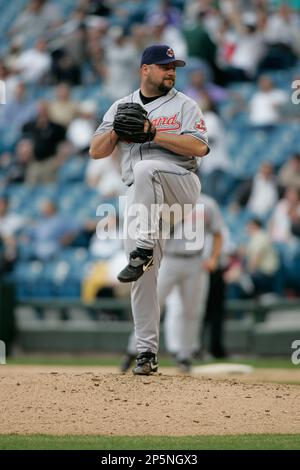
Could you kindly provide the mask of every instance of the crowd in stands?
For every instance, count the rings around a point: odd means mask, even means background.
[[[139,81],[139,62],[142,50],[152,43],[171,44],[177,56],[187,61],[187,68],[178,70],[176,87],[198,102],[205,116],[212,153],[200,163],[199,172],[203,190],[218,201],[231,235],[231,248],[225,278],[228,298],[252,297],[269,291],[282,296],[300,296],[300,106],[291,101],[293,83],[300,88],[300,4],[295,0],[150,0],[102,0],[15,0],[4,2],[0,0],[0,80],[5,83],[5,94],[0,105],[0,275],[10,276],[16,283],[19,298],[62,296],[80,297],[82,291],[89,292],[88,297],[101,295],[101,288],[114,285],[114,275],[124,263],[121,243],[112,238],[108,243],[95,235],[99,218],[97,207],[103,202],[117,209],[111,217],[114,229],[122,224],[122,208],[118,207],[118,198],[124,194],[118,163],[119,155],[96,161],[89,159],[88,150],[94,130],[112,102],[135,89]],[[91,278],[94,288],[86,287],[86,280]]]

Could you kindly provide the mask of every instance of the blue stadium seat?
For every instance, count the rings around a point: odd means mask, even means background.
[[[89,262],[89,256],[87,250],[79,248],[75,249],[70,248],[66,250],[62,250],[59,256],[55,259],[47,263],[44,274],[44,279],[50,287],[51,296],[56,297],[62,297],[79,298],[81,291],[81,285],[85,272],[85,268]]]
[[[57,186],[54,184],[48,184],[44,186],[37,185],[39,186],[33,186],[30,190],[29,194],[28,194],[25,202],[22,206],[22,211],[23,215],[31,217],[39,217],[41,213],[41,209],[43,204],[46,200],[50,200],[57,204]]]
[[[62,291],[62,287],[65,283],[67,279],[71,269],[70,263],[66,261],[58,259],[53,260],[49,260],[46,264],[45,262],[45,267],[43,275],[43,280],[45,284],[49,286],[49,291],[51,296],[55,297],[59,295]]]
[[[294,240],[294,242],[289,244],[285,243],[276,243],[275,245],[278,252],[279,253],[282,266],[283,275],[285,283],[285,287],[295,289],[300,294],[300,279],[299,275],[300,257],[300,244],[298,240]]]
[[[84,100],[86,92],[86,87],[82,86],[73,86],[71,91],[71,95],[72,99],[76,101],[80,101]]]
[[[35,297],[46,297],[49,293],[47,286],[44,282],[43,277],[44,266],[42,262],[38,261],[19,261],[16,265],[14,269],[13,276],[16,282],[17,294],[18,299],[27,299]]]
[[[4,126],[0,127],[0,153],[6,151],[13,152],[20,136],[20,134],[18,130],[12,125],[13,126]]]
[[[57,195],[57,185],[53,183],[50,183],[50,184],[34,186],[32,193],[35,197],[40,198],[48,198],[54,200],[56,199]]]
[[[84,181],[85,173],[87,165],[87,160],[82,157],[76,156],[72,156],[63,164],[59,171],[58,180],[59,184],[62,184],[70,182],[77,182]]]
[[[24,185],[20,183],[9,185],[6,191],[10,202],[9,206],[9,210],[13,212],[22,213],[22,215],[25,215],[23,211],[25,211],[29,204],[30,197],[32,193],[32,187]]]
[[[229,87],[229,89],[233,92],[239,94],[247,103],[256,90],[255,84],[251,83],[247,83],[235,82],[237,83],[232,83]]]
[[[72,271],[80,269],[86,261],[88,261],[89,257],[89,253],[87,249],[79,247],[79,248],[68,247],[68,248],[63,249],[60,254],[59,259],[68,263],[71,267]]]
[[[289,92],[290,92],[290,84],[292,80],[293,71],[289,70],[269,70],[268,72],[263,74],[269,76],[273,81],[276,87],[283,89]]]
[[[58,193],[58,202],[59,210],[63,212],[68,213],[76,214],[76,208],[81,206],[83,197],[85,193],[85,188],[84,184],[80,183],[67,183],[59,186]]]

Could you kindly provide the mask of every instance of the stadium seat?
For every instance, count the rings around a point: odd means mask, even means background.
[[[44,281],[43,276],[44,266],[42,262],[38,261],[19,261],[14,268],[13,277],[15,279],[16,283],[17,296],[19,300],[23,299],[21,300],[37,297],[46,297],[50,293]]]
[[[83,182],[85,174],[87,163],[86,159],[82,157],[78,156],[72,156],[63,164],[59,171],[58,180],[59,184],[62,184],[70,182]]]

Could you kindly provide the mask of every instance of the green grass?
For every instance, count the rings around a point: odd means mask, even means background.
[[[121,356],[101,356],[97,357],[81,356],[50,356],[52,355],[46,356],[26,356],[7,358],[7,365],[42,365],[65,366],[117,366],[120,364]]]
[[[20,435],[0,435],[0,449],[3,450],[300,450],[300,435],[276,434],[272,435],[268,434],[254,435],[250,435],[214,436],[195,436],[175,437],[153,436],[144,437],[100,436],[62,436],[30,435],[26,436]]]
[[[7,364],[16,365],[37,365],[70,366],[120,366],[121,355],[87,356],[66,356],[62,355],[48,356],[27,356],[8,358]],[[293,365],[289,358],[239,358],[237,359],[215,360],[200,362],[202,361],[195,361],[195,365],[201,365],[211,363],[216,363],[227,362],[238,363],[250,365],[257,368],[285,368],[294,369],[300,367]],[[174,362],[168,357],[160,356],[159,360],[160,366],[174,366]]]

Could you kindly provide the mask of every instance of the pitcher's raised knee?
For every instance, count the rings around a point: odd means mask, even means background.
[[[155,160],[144,160],[135,164],[133,170],[135,182],[148,176],[152,177],[155,171],[157,171],[157,164]]]

